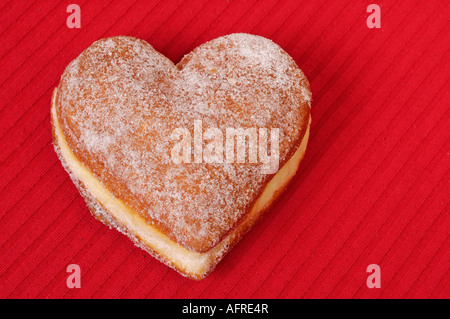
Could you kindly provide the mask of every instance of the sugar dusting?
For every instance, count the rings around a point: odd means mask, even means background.
[[[302,138],[307,123],[311,96],[307,80],[290,56],[270,40],[247,34],[232,34],[206,43],[184,57],[177,66],[156,51],[147,42],[129,37],[114,37],[97,41],[69,65],[62,76],[57,101],[59,118],[70,147],[80,160],[91,168],[95,176],[114,194],[177,242],[189,249],[198,250],[213,247],[243,216],[271,177],[260,173],[261,163],[173,164],[170,152],[175,143],[170,137],[173,130],[180,127],[187,128],[192,135],[194,120],[202,119],[203,128],[216,127],[225,132],[225,128],[280,128],[280,164],[284,163],[295,149],[293,144]]]

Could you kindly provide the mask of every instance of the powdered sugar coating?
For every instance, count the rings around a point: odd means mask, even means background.
[[[261,163],[231,163],[209,164],[204,163],[174,164],[171,158],[171,150],[176,142],[169,138],[175,128],[187,128],[193,137],[194,120],[202,120],[203,130],[214,127],[223,131],[227,128],[280,128],[280,168],[298,147],[308,124],[311,96],[307,80],[290,56],[277,45],[265,38],[246,34],[232,34],[206,43],[184,57],[177,66],[156,51],[145,41],[123,36],[99,40],[68,65],[62,77],[56,100],[59,122],[70,147],[75,154],[111,192],[178,243],[191,250],[203,252],[217,244],[247,212],[272,176],[260,173]]]

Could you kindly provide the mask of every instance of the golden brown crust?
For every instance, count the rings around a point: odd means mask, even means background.
[[[55,101],[59,124],[70,149],[104,186],[152,225],[178,244],[190,250],[201,253],[209,251],[240,225],[247,225],[243,221],[273,175],[262,176],[256,173],[259,164],[214,165],[193,163],[175,165],[169,158],[172,142],[168,135],[175,127],[187,127],[191,132],[193,121],[201,116],[205,127],[278,127],[282,129],[280,144],[280,168],[288,161],[297,149],[305,134],[310,116],[310,93],[307,79],[288,55],[269,40],[249,35],[230,35],[209,42],[195,49],[175,66],[144,41],[128,37],[118,37],[103,39],[95,43],[68,66],[61,79]],[[243,231],[236,233],[234,244],[250,227],[242,227]],[[240,64],[239,59],[247,59],[245,64]],[[224,116],[231,113],[237,116],[230,118]],[[204,102],[197,110],[200,99]],[[261,48],[267,51],[260,55]]]

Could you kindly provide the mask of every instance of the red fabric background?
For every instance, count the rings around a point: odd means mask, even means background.
[[[382,29],[368,29],[366,7],[374,1],[274,1],[238,0],[76,1],[81,8],[82,29],[68,29],[66,7],[75,1],[25,1],[8,0],[0,2],[0,257],[0,297],[5,298],[310,298],[450,298],[449,282],[450,116],[450,54],[449,1],[380,1]],[[208,278],[199,282],[186,279],[137,248],[124,236],[95,220],[57,159],[52,147],[49,114],[51,93],[66,65],[95,40],[111,35],[126,34],[146,40],[175,62],[202,42],[233,32],[246,32],[269,37],[291,54],[310,80],[313,94],[311,137],[306,156],[294,181],[276,205],[220,264]],[[77,263],[81,268],[81,289],[68,289],[66,266]],[[368,289],[366,266],[377,263],[381,268],[381,289]]]

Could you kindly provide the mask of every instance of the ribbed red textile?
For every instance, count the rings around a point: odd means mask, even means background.
[[[86,1],[30,1],[4,0],[0,5],[0,298],[450,298],[450,215],[450,106],[450,7],[448,1],[381,1],[381,28],[369,29],[366,23],[367,6],[375,1],[278,1],[234,0]],[[137,248],[124,236],[95,220],[58,160],[52,146],[49,114],[51,94],[67,64],[98,38],[116,35],[129,35],[144,39],[175,62],[201,43],[234,32],[254,33],[272,39],[291,54],[310,81],[313,94],[311,138],[299,173],[277,204],[225,258],[210,276],[199,282],[186,279]],[[66,8],[73,2],[81,7],[81,29],[68,29]],[[81,288],[68,289],[66,266],[77,263],[81,269]],[[368,264],[379,264],[381,271],[381,288],[367,288]]]

